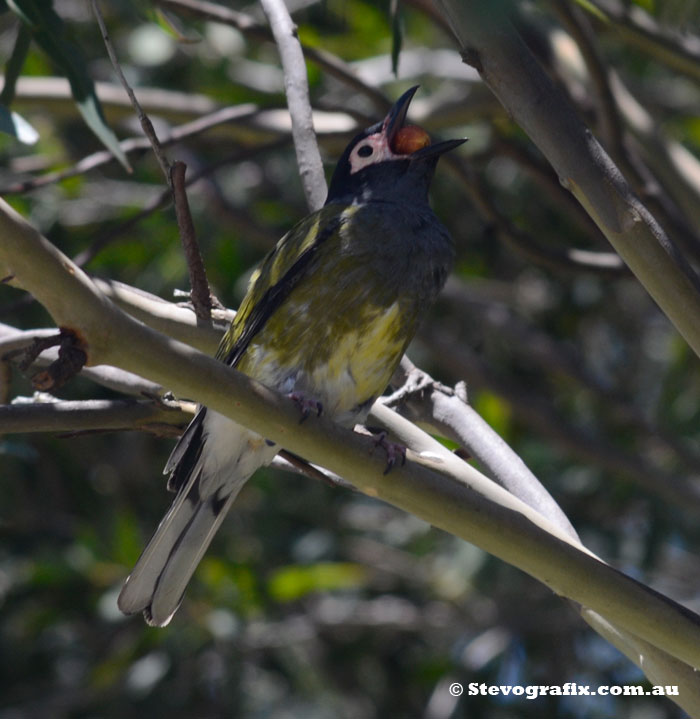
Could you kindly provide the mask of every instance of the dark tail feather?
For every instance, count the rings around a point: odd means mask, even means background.
[[[181,490],[127,580],[118,598],[118,607],[126,614],[143,612],[147,622],[155,626],[165,626],[170,620],[180,604],[187,585],[201,559],[233,502],[237,493],[232,486],[228,496],[214,495],[204,500],[200,499],[198,488],[202,478],[202,469],[191,477],[188,485]]]

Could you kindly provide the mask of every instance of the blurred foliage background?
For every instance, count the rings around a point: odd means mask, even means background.
[[[115,602],[121,584],[170,501],[160,472],[173,440],[137,432],[66,435],[8,434],[0,439],[0,719],[39,717],[363,717],[677,717],[682,713],[667,700],[654,698],[452,698],[446,690],[452,681],[498,684],[645,684],[644,675],[582,623],[568,606],[529,577],[411,516],[357,494],[270,470],[257,472],[211,547],[170,627],[156,630],[118,613]],[[697,360],[633,277],[615,262],[602,236],[570,199],[542,158],[458,54],[427,2],[299,1],[289,2],[303,43],[316,54],[307,65],[321,146],[329,171],[354,129],[383,117],[382,103],[317,61],[320,52],[333,53],[390,103],[410,84],[422,84],[410,116],[435,134],[471,138],[456,161],[441,163],[432,191],[434,208],[456,239],[459,259],[452,279],[409,353],[415,362],[446,383],[466,380],[471,402],[549,488],[589,547],[617,567],[696,609],[699,603],[698,443],[700,383]],[[223,107],[245,105],[246,116],[187,138],[167,151],[188,164],[188,177],[202,173],[189,195],[210,281],[226,306],[237,307],[250,271],[268,248],[306,211],[288,130],[282,72],[258,5],[239,5],[256,31],[242,31],[205,15],[200,4],[168,1],[142,9],[135,3],[102,3],[103,11],[124,71],[164,139],[172,129]],[[188,283],[172,207],[157,203],[165,188],[150,151],[130,153],[131,176],[116,161],[41,187],[37,179],[103,150],[71,100],[60,64],[35,40],[29,46],[11,105],[40,135],[33,146],[0,134],[0,191],[57,246],[95,275],[116,279],[170,299]],[[700,146],[698,70],[682,73],[653,49],[635,44],[614,24],[569,3],[519,2],[522,34],[558,83],[605,142],[605,116],[572,27],[587,28],[591,47],[648,116],[654,141],[696,157]],[[677,192],[679,179],[658,174],[658,149],[618,104],[622,145],[606,145],[646,201],[656,202],[687,257],[697,263],[697,205]],[[84,0],[55,0],[54,8],[96,83],[117,83],[90,7]],[[698,4],[641,0],[627,8],[650,20],[656,33],[696,42]],[[15,290],[0,286],[0,322],[23,328],[51,326],[44,309]],[[132,110],[97,84],[107,122],[120,139],[141,135]],[[12,58],[20,21],[0,2],[0,58]],[[57,393],[63,399],[112,398],[116,394],[78,377]],[[4,362],[6,400],[33,394],[28,376]],[[569,259],[572,248],[604,260],[601,267]]]

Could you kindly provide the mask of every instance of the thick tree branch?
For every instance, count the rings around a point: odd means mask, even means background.
[[[53,432],[68,433],[102,431],[144,430],[161,436],[178,437],[182,429],[193,416],[191,412],[183,412],[179,406],[169,406],[157,400],[102,400],[17,403],[0,407],[0,434],[14,432]]]
[[[602,614],[609,622],[644,639],[694,667],[700,665],[700,617],[601,562],[536,512],[463,462],[459,474],[443,473],[448,464],[439,456],[437,460],[408,453],[407,463],[384,476],[385,458],[373,450],[374,442],[321,418],[312,418],[300,426],[295,403],[217,361],[149,329],[125,315],[99,292],[87,276],[34,230],[5,203],[0,203],[0,269],[36,296],[59,323],[69,326],[85,338],[90,362],[106,362],[143,375],[222,412],[294,452],[347,478],[365,493],[387,501],[477,545],[528,572],[554,590]]]
[[[700,357],[700,282],[692,269],[641,202],[634,196],[617,168],[568,103],[555,89],[507,17],[503,0],[486,5],[479,3],[461,3],[456,0],[435,0],[449,21],[466,60],[476,66],[485,81],[518,123],[534,141],[558,173],[560,180],[579,200],[629,267],[696,353]]]

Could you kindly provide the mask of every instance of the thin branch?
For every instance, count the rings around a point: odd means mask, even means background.
[[[200,250],[185,188],[185,180],[186,166],[183,162],[177,161],[170,168],[170,183],[173,195],[178,226],[188,269],[191,289],[190,297],[198,320],[204,323],[211,323],[212,298],[203,261]]]
[[[231,26],[251,37],[263,40],[274,41],[274,37],[269,27],[260,24],[252,17],[243,12],[203,0],[157,0],[158,4],[180,12],[184,11],[196,16]],[[392,101],[380,90],[362,81],[348,64],[338,57],[325,50],[302,44],[303,55],[331,75],[342,81],[346,85],[359,91],[373,102],[379,112],[384,113],[391,107]]]
[[[488,190],[481,179],[468,162],[456,157],[447,156],[442,160],[452,173],[460,182],[476,208],[485,220],[496,228],[501,239],[520,254],[535,263],[558,271],[577,272],[587,271],[609,275],[618,275],[627,271],[620,257],[614,253],[583,250],[573,248],[562,250],[543,244],[532,235],[518,228],[504,215],[497,208],[492,198],[493,193]]]
[[[523,389],[496,372],[467,347],[462,344],[458,345],[453,334],[439,328],[431,328],[427,334],[428,340],[437,351],[437,363],[443,370],[467,379],[471,386],[488,388],[508,401],[515,415],[532,430],[546,436],[557,446],[575,456],[615,474],[619,474],[636,483],[650,493],[680,507],[700,511],[700,490],[691,482],[652,466],[641,458],[620,450],[608,441],[593,435],[580,426],[573,426],[554,411],[540,396]]]
[[[700,80],[700,38],[689,34],[671,33],[661,28],[651,16],[636,4],[626,5],[610,0],[590,0],[580,3],[581,7],[592,12],[595,17],[603,20],[604,24],[615,29],[621,38],[677,71],[682,73],[695,80]]]
[[[660,181],[682,209],[693,227],[700,227],[700,160],[680,143],[664,134],[655,120],[644,105],[635,98],[616,73],[612,73],[610,80],[616,103],[630,131],[638,142],[639,151],[643,153],[649,166],[653,168]]]
[[[609,84],[608,70],[599,50],[592,27],[583,13],[571,0],[549,0],[549,5],[564,27],[575,41],[587,66],[597,100],[596,107],[600,125],[601,134],[611,154],[617,159],[626,155],[626,149],[624,143],[624,127]]]
[[[185,165],[181,162],[171,164],[165,154],[150,119],[143,110],[121,69],[118,59],[110,41],[103,18],[96,0],[91,0],[94,13],[100,28],[109,57],[118,76],[133,105],[144,133],[149,140],[173,197],[179,232],[187,263],[191,286],[191,297],[198,319],[203,322],[209,322],[212,304],[212,298],[200,252],[185,190]]]
[[[251,103],[237,106],[223,108],[172,129],[161,143],[161,147],[167,147],[204,133],[212,128],[235,121],[249,120],[259,115],[259,108]],[[62,170],[52,171],[26,181],[17,182],[0,188],[0,194],[5,195],[23,193],[82,174],[115,161],[114,156],[108,151],[98,151],[83,158],[73,165]],[[120,147],[125,154],[141,152],[151,147],[150,139],[144,137],[126,138],[120,142]]]
[[[88,247],[75,256],[74,261],[82,267],[95,258],[102,249],[143,220],[161,208],[167,206],[171,198],[171,192],[166,188],[159,196],[155,198],[143,209],[137,212],[128,219],[107,230],[101,230],[98,238]],[[191,174],[186,180],[186,187],[191,186],[200,179],[209,175],[230,164],[235,164],[257,156],[265,152],[285,146],[288,142],[286,138],[281,138],[256,147],[238,150],[210,164]]]
[[[588,69],[598,100],[598,116],[602,118],[601,124],[608,149],[635,190],[663,226],[667,233],[671,233],[696,259],[700,261],[700,241],[678,204],[651,172],[640,156],[636,154],[625,136],[625,128],[612,88],[615,73],[607,67],[600,54],[593,31],[587,18],[579,8],[571,6],[570,0],[563,2],[553,0],[549,3],[566,29],[577,43]]]
[[[108,34],[105,23],[98,5],[97,0],[91,0],[92,8],[100,29],[106,49],[113,67],[133,106],[145,135],[148,139],[168,184],[171,182],[170,173],[170,164],[164,153],[159,140],[148,115],[144,111],[124,75]]]
[[[2,91],[0,91],[0,104],[9,108],[14,98],[16,85],[18,79],[28,51],[31,43],[31,33],[25,22],[19,22],[17,26],[17,33],[14,46],[7,62],[6,69]]]
[[[282,0],[261,0],[261,4],[269,22],[277,44],[284,72],[286,94],[292,122],[292,129],[298,166],[308,206],[312,210],[319,209],[325,201],[327,190],[322,164],[314,129],[304,57],[298,39],[296,29]]]
[[[579,537],[562,510],[543,485],[527,467],[521,459],[466,401],[466,389],[459,387],[454,389],[443,386],[413,364],[408,357],[404,356],[392,379],[392,384],[403,389],[400,397],[392,396],[381,403],[394,409],[409,420],[422,426],[427,425],[440,434],[459,442],[486,469],[486,473],[496,482],[531,507],[542,514],[575,539]],[[385,423],[385,427],[390,431],[396,431],[391,423]],[[386,418],[374,415],[375,419],[386,422]]]
[[[50,76],[25,76],[19,77],[15,90],[15,102],[24,109],[51,110],[52,116],[58,118],[65,114],[74,115],[72,95],[69,83],[66,78]],[[181,122],[213,112],[219,107],[218,103],[205,95],[197,93],[176,91],[155,87],[139,87],[140,102],[145,111],[161,116],[173,122]],[[109,119],[114,120],[133,116],[133,107],[128,95],[120,84],[108,82],[96,82],[95,87],[98,98]]]

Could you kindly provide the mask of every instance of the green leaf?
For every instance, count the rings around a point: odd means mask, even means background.
[[[0,103],[0,131],[14,137],[24,144],[32,145],[39,139],[39,133],[32,125],[16,112],[12,112],[4,105]]]
[[[30,45],[31,35],[26,26],[22,24],[19,27],[14,47],[5,67],[5,80],[2,92],[0,92],[0,103],[7,106],[11,105],[15,92],[15,86],[23,65]]]
[[[118,140],[106,122],[92,80],[86,72],[87,62],[79,46],[70,37],[66,27],[49,2],[45,0],[7,0],[10,7],[26,25],[37,43],[65,75],[69,82],[75,102],[83,118],[92,131],[130,173],[131,168]]]
[[[279,601],[290,601],[298,599],[312,592],[351,588],[363,585],[366,580],[366,571],[364,567],[351,563],[342,563],[323,562],[311,565],[292,565],[281,568],[273,573],[268,582],[268,590],[273,598]]]
[[[169,35],[173,37],[179,42],[189,44],[199,43],[203,37],[194,29],[186,29],[180,19],[176,16],[158,7],[156,7],[149,15],[153,21],[165,32]]]
[[[607,25],[609,21],[607,15],[599,8],[593,3],[588,0],[575,0],[575,2],[588,12],[596,17],[596,18]]]
[[[511,410],[509,404],[495,394],[487,390],[478,392],[472,403],[476,410],[494,430],[502,436],[507,436],[509,431],[511,416]]]

